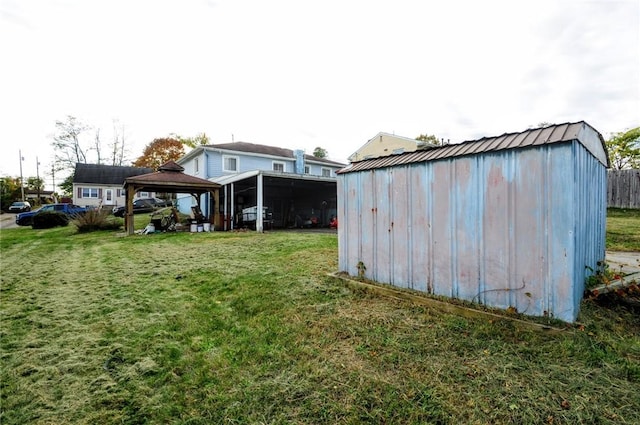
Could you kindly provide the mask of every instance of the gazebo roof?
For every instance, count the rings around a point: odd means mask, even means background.
[[[184,168],[175,162],[171,160],[160,167],[156,172],[130,177],[126,179],[124,185],[125,189],[130,187],[137,191],[147,191],[181,193],[204,193],[216,190],[221,187],[219,184],[190,175],[184,174]]]

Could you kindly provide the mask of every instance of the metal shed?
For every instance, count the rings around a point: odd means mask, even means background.
[[[339,269],[353,276],[363,272],[367,279],[428,293],[477,302],[496,308],[514,308],[522,314],[553,317],[572,322],[576,320],[583,295],[585,279],[605,256],[606,192],[608,159],[602,136],[585,121],[551,126],[354,163],[338,172]]]

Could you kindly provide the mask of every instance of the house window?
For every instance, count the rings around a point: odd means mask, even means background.
[[[310,167],[307,165],[305,165],[304,168],[304,174],[310,174]]]
[[[98,192],[98,188],[82,188],[82,198],[98,198],[99,196]]]
[[[125,195],[125,190],[123,189],[117,189],[117,195],[115,196],[120,197],[124,197]]]
[[[223,171],[228,172],[237,172],[239,168],[238,163],[239,165],[239,158],[235,156],[229,156],[223,155]]]
[[[285,170],[285,164],[284,162],[274,161],[272,163],[272,167],[273,171],[280,172],[284,172]]]
[[[199,173],[199,160],[197,157],[195,160],[194,167],[195,173]]]
[[[321,170],[322,174],[322,177],[331,177],[331,169],[326,168],[322,168]]]

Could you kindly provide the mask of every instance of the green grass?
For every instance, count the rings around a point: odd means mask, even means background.
[[[622,209],[610,208],[607,213],[606,245],[608,250],[629,251],[640,251],[640,210],[634,209]]]
[[[337,269],[337,237],[333,234],[273,232],[264,234],[224,232],[121,236],[121,232],[74,233],[73,226],[44,230],[17,228],[0,233],[1,260],[0,293],[0,423],[5,424],[423,424],[549,423],[558,424],[640,424],[640,314],[623,308],[585,302],[579,320],[583,325],[556,336],[516,326],[508,320],[469,319],[396,300],[351,290],[325,275]],[[136,219],[136,228],[143,228],[142,219]]]

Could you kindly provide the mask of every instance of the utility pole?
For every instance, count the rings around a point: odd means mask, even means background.
[[[52,195],[55,203],[57,203],[57,199],[55,181],[55,162],[53,162],[51,167],[52,179],[52,186],[53,184],[52,191]]]
[[[19,150],[20,162],[20,176],[21,192],[22,200],[24,203],[25,199],[24,188],[23,180],[22,167],[22,163],[24,160],[24,159],[21,154],[21,150]]]
[[[39,205],[41,201],[40,196],[40,187],[39,170],[39,166],[40,164],[38,160],[38,158],[36,155],[37,177],[37,181],[36,179],[37,187],[37,202]]]

